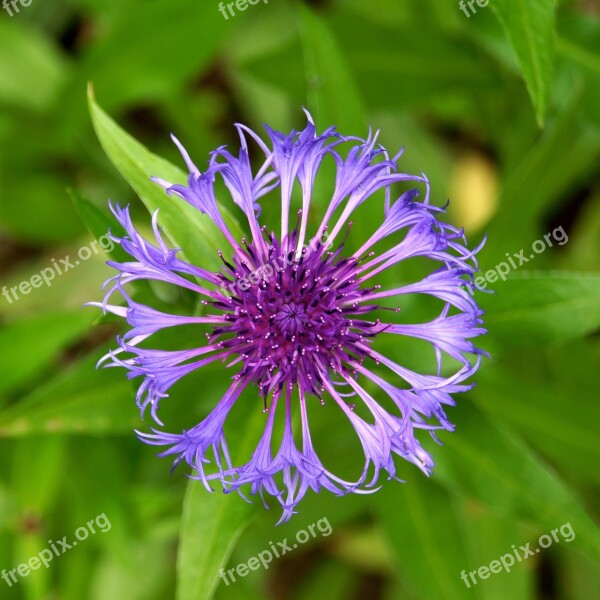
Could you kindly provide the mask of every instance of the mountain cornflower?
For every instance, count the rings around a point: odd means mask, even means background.
[[[136,401],[143,416],[147,409],[157,426],[137,435],[145,443],[165,448],[158,456],[173,456],[176,464],[185,460],[209,491],[216,480],[226,492],[248,488],[250,493],[276,497],[283,510],[281,521],[288,520],[309,489],[337,494],[375,492],[381,471],[397,480],[395,458],[401,457],[429,475],[434,463],[416,437],[421,429],[436,437],[436,430],[453,430],[443,407],[455,404],[451,394],[471,389],[465,381],[478,369],[482,352],[470,340],[483,333],[478,305],[468,291],[477,267],[474,250],[468,250],[463,232],[439,220],[443,209],[430,204],[430,186],[426,176],[398,173],[397,162],[403,151],[392,158],[371,133],[366,140],[342,136],[332,127],[319,135],[309,113],[306,128],[286,135],[266,127],[269,144],[244,125],[236,125],[241,143],[237,157],[223,147],[212,152],[205,172],[200,171],[178,140],[173,138],[190,172],[186,186],[154,178],[174,202],[186,201],[219,227],[227,250],[218,252],[224,266],[217,273],[189,263],[164,242],[155,212],[152,222],[154,240],[145,239],[134,227],[127,207],[110,206],[126,235],[112,238],[132,257],[127,263],[108,262],[118,273],[108,281],[103,303],[91,303],[126,319],[131,328],[118,342],[119,347],[102,359],[106,366],[124,366],[130,378],[141,378]],[[229,387],[202,421],[182,432],[166,432],[158,415],[160,403],[178,380],[212,362],[226,362],[231,374]],[[336,475],[325,466],[315,450],[308,417],[320,409],[336,413],[329,418],[349,421],[365,454],[361,473],[350,481]],[[236,436],[224,434],[225,421],[245,390],[257,398],[256,410],[264,410],[264,431],[246,464],[233,464],[228,447]],[[170,315],[133,300],[123,286],[138,280],[166,282],[192,291],[205,309],[201,316]],[[432,346],[437,364],[429,373],[417,373],[402,364],[402,356],[387,356],[376,350],[376,340],[389,337],[421,339]],[[147,341],[160,330],[184,325],[209,328],[207,344],[176,351],[149,347]],[[381,212],[381,222],[356,251],[345,250],[351,216],[367,201],[372,215]],[[432,260],[434,270],[419,281],[381,286],[386,271],[415,256]],[[406,295],[437,298],[440,313],[430,321],[416,324],[404,320],[396,305]],[[247,220],[248,239],[235,239],[218,205],[215,188],[219,178]],[[314,182],[325,159],[333,160],[336,168],[331,197],[320,222],[315,209]],[[280,232],[272,232],[260,223],[261,201],[269,202],[268,194],[281,197]],[[248,139],[255,141],[261,163],[255,172],[251,166]],[[298,188],[300,210],[292,209],[292,190]],[[127,306],[109,302],[115,292],[121,292]],[[398,183],[409,190],[395,193]],[[298,431],[291,423],[298,418]]]

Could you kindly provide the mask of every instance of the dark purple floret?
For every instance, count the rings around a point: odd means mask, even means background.
[[[465,381],[478,369],[481,352],[470,340],[482,333],[481,313],[469,291],[477,265],[474,251],[467,248],[463,232],[437,219],[444,210],[429,203],[429,181],[424,177],[396,172],[399,153],[392,160],[372,135],[366,140],[340,137],[332,127],[319,136],[310,117],[306,129],[286,135],[267,128],[272,148],[247,127],[238,125],[242,149],[236,158],[223,147],[213,152],[206,171],[202,174],[176,139],[190,173],[187,186],[155,179],[168,193],[188,202],[218,225],[231,250],[220,253],[224,268],[215,273],[188,263],[164,242],[155,214],[153,218],[154,243],[143,238],[134,227],[127,208],[110,207],[127,234],[115,239],[131,257],[130,263],[109,262],[116,270],[103,303],[91,303],[126,319],[132,328],[118,341],[120,347],[102,359],[109,366],[126,367],[130,378],[142,377],[136,399],[142,413],[147,409],[160,427],[159,403],[179,379],[211,362],[224,362],[232,371],[230,387],[203,421],[179,434],[157,429],[137,435],[146,443],[167,448],[161,452],[191,466],[210,491],[210,481],[219,481],[227,492],[248,486],[252,494],[274,496],[283,508],[282,520],[288,520],[309,488],[317,492],[324,488],[336,494],[375,491],[381,470],[396,478],[395,454],[430,474],[434,462],[415,437],[418,431],[454,430],[443,408],[455,403],[451,395],[471,388]],[[341,479],[324,466],[313,447],[308,414],[321,404],[334,407],[352,424],[365,455],[362,473],[354,482]],[[232,464],[224,431],[226,419],[244,390],[254,390],[265,414],[264,432],[252,456],[243,465]],[[195,292],[206,309],[201,317],[167,314],[133,300],[123,286],[143,279],[169,283]],[[387,335],[421,339],[432,345],[438,362],[434,373],[419,374],[377,351],[375,341]],[[182,325],[209,327],[207,345],[186,350],[170,351],[147,347],[146,341],[159,330]],[[314,181],[326,155],[333,157],[336,167],[335,185],[327,210],[312,235],[308,235]],[[339,239],[349,233],[353,212],[367,200],[384,215],[381,224],[355,252]],[[382,274],[390,268],[417,256],[439,263],[434,271],[417,282],[383,287]],[[215,184],[221,178],[233,200],[246,216],[251,237],[237,241],[227,226],[216,199]],[[398,317],[397,301],[408,295],[428,296],[440,302],[439,316],[426,323],[409,323]],[[277,189],[281,195],[281,230],[278,236],[259,224],[260,199]],[[251,168],[246,135],[250,135],[264,153],[264,161],[255,173]],[[292,192],[297,185],[302,197],[294,228],[289,228]],[[395,183],[417,185],[391,201]],[[123,296],[126,306],[108,303],[117,290]],[[298,414],[301,429],[295,432],[291,419]],[[352,145],[344,156],[338,150],[340,145]],[[378,191],[384,191],[385,202],[376,201]],[[420,201],[418,186],[425,188],[425,198]],[[278,421],[284,434],[273,435]]]
[[[267,260],[257,271],[252,262],[258,251],[250,245],[234,257],[234,264],[223,275],[223,285],[231,295],[226,294],[214,305],[226,311],[225,318],[229,324],[215,328],[209,338],[211,344],[218,340],[217,345],[243,357],[243,367],[235,377],[239,379],[247,377],[256,384],[265,400],[273,393],[280,394],[284,386],[298,386],[302,393],[320,397],[325,390],[323,376],[330,369],[341,372],[352,357],[364,357],[365,353],[361,346],[385,327],[379,322],[370,323],[359,319],[365,308],[358,303],[374,289],[361,286],[357,274],[358,259],[341,257],[342,245],[335,252],[325,251],[322,241],[305,248],[296,257],[297,230],[293,230],[287,247],[294,249],[286,251],[273,235],[267,248]]]

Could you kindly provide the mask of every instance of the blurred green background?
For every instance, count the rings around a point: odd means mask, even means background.
[[[479,261],[484,272],[495,265],[562,226],[569,243],[553,245],[501,281],[489,285],[495,295],[479,294],[489,334],[481,344],[492,353],[477,375],[477,387],[448,412],[458,431],[443,435],[444,447],[430,445],[437,466],[430,480],[415,469],[400,470],[407,484],[389,482],[374,496],[308,495],[292,522],[274,529],[279,510],[249,509],[238,496],[209,495],[189,484],[183,468],[169,475],[169,461],[138,442],[131,430],[141,425],[134,403],[134,389],[120,370],[94,370],[95,361],[113,344],[120,325],[80,305],[101,296],[100,286],[110,273],[100,252],[52,282],[11,302],[0,295],[0,569],[11,570],[104,512],[113,525],[10,587],[0,579],[0,598],[80,600],[256,599],[433,600],[443,599],[586,600],[600,596],[599,468],[600,378],[600,23],[597,3],[544,0],[494,0],[467,17],[453,0],[346,0],[305,3],[277,0],[251,6],[226,20],[214,0],[33,0],[30,6],[0,11],[0,285],[12,287],[86,245],[107,229],[107,198],[131,204],[143,227],[150,223],[145,206],[167,201],[148,190],[147,178],[157,162],[124,135],[124,130],[157,155],[182,164],[167,134],[174,131],[200,165],[209,151],[225,143],[236,146],[235,120],[259,129],[262,122],[285,131],[303,124],[302,105],[312,110],[320,130],[333,123],[345,134],[366,135],[368,125],[381,129],[381,141],[391,149],[407,147],[399,169],[429,175],[436,204],[450,199],[449,220],[465,227],[472,245],[489,236]],[[219,583],[218,568],[233,567],[325,517],[334,529],[228,586]],[[557,543],[512,568],[466,588],[459,575],[484,565],[566,523],[572,525],[576,539]],[[191,426],[213,405],[225,375],[217,370],[175,390],[169,403],[170,418]],[[321,420],[313,432],[331,455],[360,461],[333,421]],[[95,133],[86,98],[87,82],[94,83]],[[193,306],[192,298],[161,295],[164,304]],[[253,427],[252,414],[238,426],[240,439]]]

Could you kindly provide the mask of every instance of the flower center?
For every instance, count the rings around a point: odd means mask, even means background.
[[[319,396],[323,390],[322,380],[328,370],[342,371],[347,361],[364,356],[364,340],[375,335],[380,325],[354,320],[355,315],[363,311],[354,303],[371,290],[360,288],[356,274],[356,260],[340,258],[339,253],[325,252],[319,247],[296,258],[294,252],[282,253],[278,242],[273,239],[267,262],[256,266],[257,251],[250,245],[247,258],[235,256],[227,272],[221,273],[224,286],[233,295],[225,295],[220,307],[227,305],[226,318],[230,325],[214,328],[210,341],[220,339],[218,345],[243,358],[244,367],[235,377],[248,376],[256,382],[265,396],[284,385],[299,384],[303,391]]]
[[[280,334],[284,337],[289,337],[289,334],[295,335],[301,332],[303,323],[306,318],[306,313],[303,304],[291,301],[291,302],[283,304],[275,315],[274,322],[275,326],[279,328]]]

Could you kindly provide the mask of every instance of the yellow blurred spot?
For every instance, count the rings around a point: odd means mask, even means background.
[[[450,213],[455,217],[456,222],[468,232],[476,231],[489,221],[496,211],[498,200],[498,179],[497,172],[493,164],[484,156],[478,153],[470,153],[460,158],[456,164],[451,177],[450,190],[450,196],[451,202],[449,208]]]

